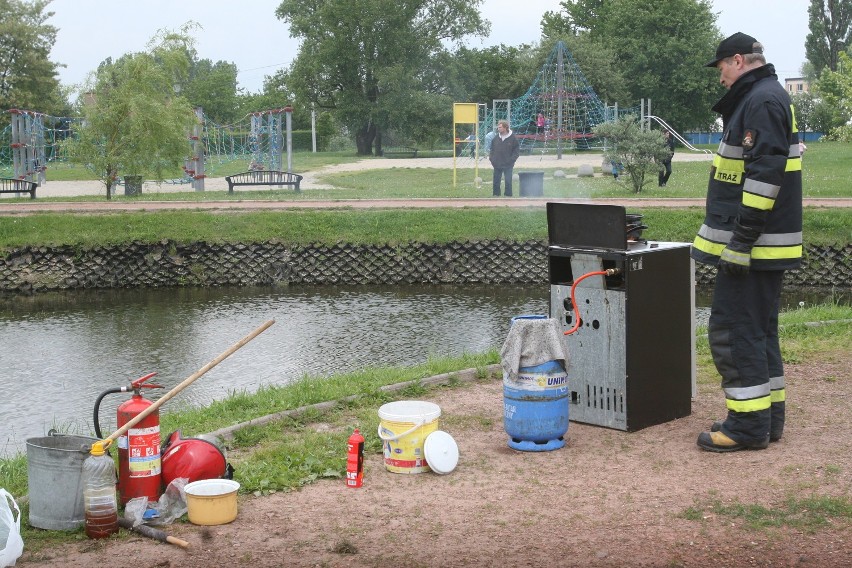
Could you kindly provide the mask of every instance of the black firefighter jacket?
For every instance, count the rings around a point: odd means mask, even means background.
[[[778,81],[773,65],[768,64],[744,74],[712,109],[722,115],[724,128],[722,138],[712,164],[706,202],[706,217],[692,246],[692,256],[699,262],[715,265],[723,249],[732,239],[754,246],[751,250],[751,268],[755,270],[785,270],[799,267],[802,254],[802,167],[797,128],[790,98]]]

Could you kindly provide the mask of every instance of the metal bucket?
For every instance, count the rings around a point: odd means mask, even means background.
[[[96,438],[71,435],[53,435],[44,437],[30,438],[26,440],[29,495],[29,524],[34,527],[51,530],[75,530],[85,522],[82,480],[82,467],[92,445]]]

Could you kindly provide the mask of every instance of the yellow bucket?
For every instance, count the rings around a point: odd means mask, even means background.
[[[378,411],[380,422],[377,435],[383,440],[384,460],[387,471],[395,473],[415,474],[430,471],[424,452],[424,444],[427,437],[438,429],[441,410],[439,406],[433,403],[421,401],[397,401],[382,405]]]
[[[237,494],[240,484],[236,481],[224,479],[209,479],[196,481],[188,484],[184,487],[187,503],[189,521],[196,525],[218,525],[230,523],[237,518]]]

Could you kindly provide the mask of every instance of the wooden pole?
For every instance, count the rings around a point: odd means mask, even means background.
[[[112,442],[125,433],[132,427],[138,423],[188,386],[197,379],[252,340],[258,335],[275,323],[275,320],[269,320],[200,369],[176,386],[166,394],[125,424],[104,440],[108,443],[103,446],[106,448],[110,446]]]

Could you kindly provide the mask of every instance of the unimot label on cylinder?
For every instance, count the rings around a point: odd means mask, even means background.
[[[541,391],[545,390],[565,388],[568,382],[567,375],[564,371],[549,374],[543,373],[526,373],[520,370],[515,377],[508,376],[504,377],[504,386],[519,390]]]
[[[127,435],[127,446],[129,462],[129,473],[131,478],[146,477],[160,475],[161,471],[160,446],[160,430],[158,426],[144,428],[130,429]]]

